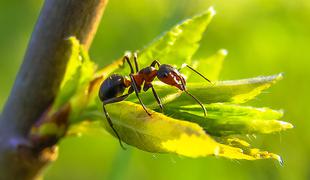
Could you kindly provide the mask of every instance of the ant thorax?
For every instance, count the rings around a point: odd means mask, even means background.
[[[147,67],[146,67],[140,70],[137,74],[137,75],[141,77],[143,81],[147,82],[151,82],[153,81],[157,74],[157,69],[156,71],[155,67],[149,66]],[[143,83],[142,81],[141,83]]]

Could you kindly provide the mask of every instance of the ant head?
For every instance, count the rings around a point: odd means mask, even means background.
[[[163,64],[159,66],[159,69],[157,73],[157,78],[164,83],[169,85],[174,86],[183,91],[186,90],[186,82],[184,78],[180,72],[175,68],[171,66],[166,64]]]

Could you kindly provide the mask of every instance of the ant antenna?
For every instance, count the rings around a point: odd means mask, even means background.
[[[182,68],[187,67],[199,75],[203,78],[210,83],[212,82],[199,72],[190,66],[184,63],[185,64],[182,64],[181,68],[177,69],[180,71]]]
[[[204,113],[205,118],[207,115],[207,111],[205,107],[196,97],[191,94],[186,90],[183,91],[185,92],[195,100],[202,108],[204,112]]]
[[[120,137],[116,130],[114,129],[113,124],[110,117],[107,112],[103,103],[103,109],[106,116],[107,120],[109,124],[109,125],[117,137],[119,141],[120,146],[125,150],[127,149],[123,146],[123,145]]]

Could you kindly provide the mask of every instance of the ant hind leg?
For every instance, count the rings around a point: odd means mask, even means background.
[[[130,94],[126,94],[121,96],[108,99],[103,102],[103,109],[107,120],[109,124],[109,125],[115,134],[119,141],[121,147],[125,150],[127,149],[123,146],[123,145],[120,137],[113,125],[112,121],[107,111],[106,110],[105,105],[108,104],[122,101],[126,99],[129,95]]]
[[[109,125],[117,137],[119,141],[119,143],[122,148],[122,149],[126,150],[126,149],[123,145],[121,139],[119,135],[115,129],[113,125],[112,121],[107,111],[106,110],[105,106],[104,105],[103,103],[103,109],[107,120],[109,124]]]

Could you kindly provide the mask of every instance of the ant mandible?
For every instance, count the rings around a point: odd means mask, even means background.
[[[108,122],[111,128],[114,132],[118,139],[121,147],[125,149],[122,143],[119,135],[115,129],[114,129],[112,121],[105,107],[105,105],[112,103],[119,102],[125,100],[131,93],[135,92],[138,99],[143,108],[150,117],[152,115],[148,112],[139,95],[143,84],[143,91],[146,91],[151,88],[154,96],[161,110],[163,110],[163,105],[154,88],[152,82],[156,77],[162,82],[168,85],[173,86],[184,92],[190,96],[200,105],[204,112],[205,117],[207,112],[203,104],[195,97],[187,91],[185,79],[179,71],[182,67],[187,67],[192,70],[199,75],[209,82],[212,82],[200,73],[191,67],[184,63],[181,68],[177,69],[167,64],[160,64],[159,61],[155,60],[151,63],[151,65],[140,70],[139,69],[137,59],[137,53],[134,53],[135,72],[132,65],[128,54],[123,57],[123,66],[126,61],[129,65],[131,72],[128,77],[117,74],[114,74],[109,77],[101,84],[99,92],[99,97],[103,104],[103,109]],[[129,88],[127,93],[124,94],[126,88]],[[157,65],[158,66],[158,70],[154,67]]]

